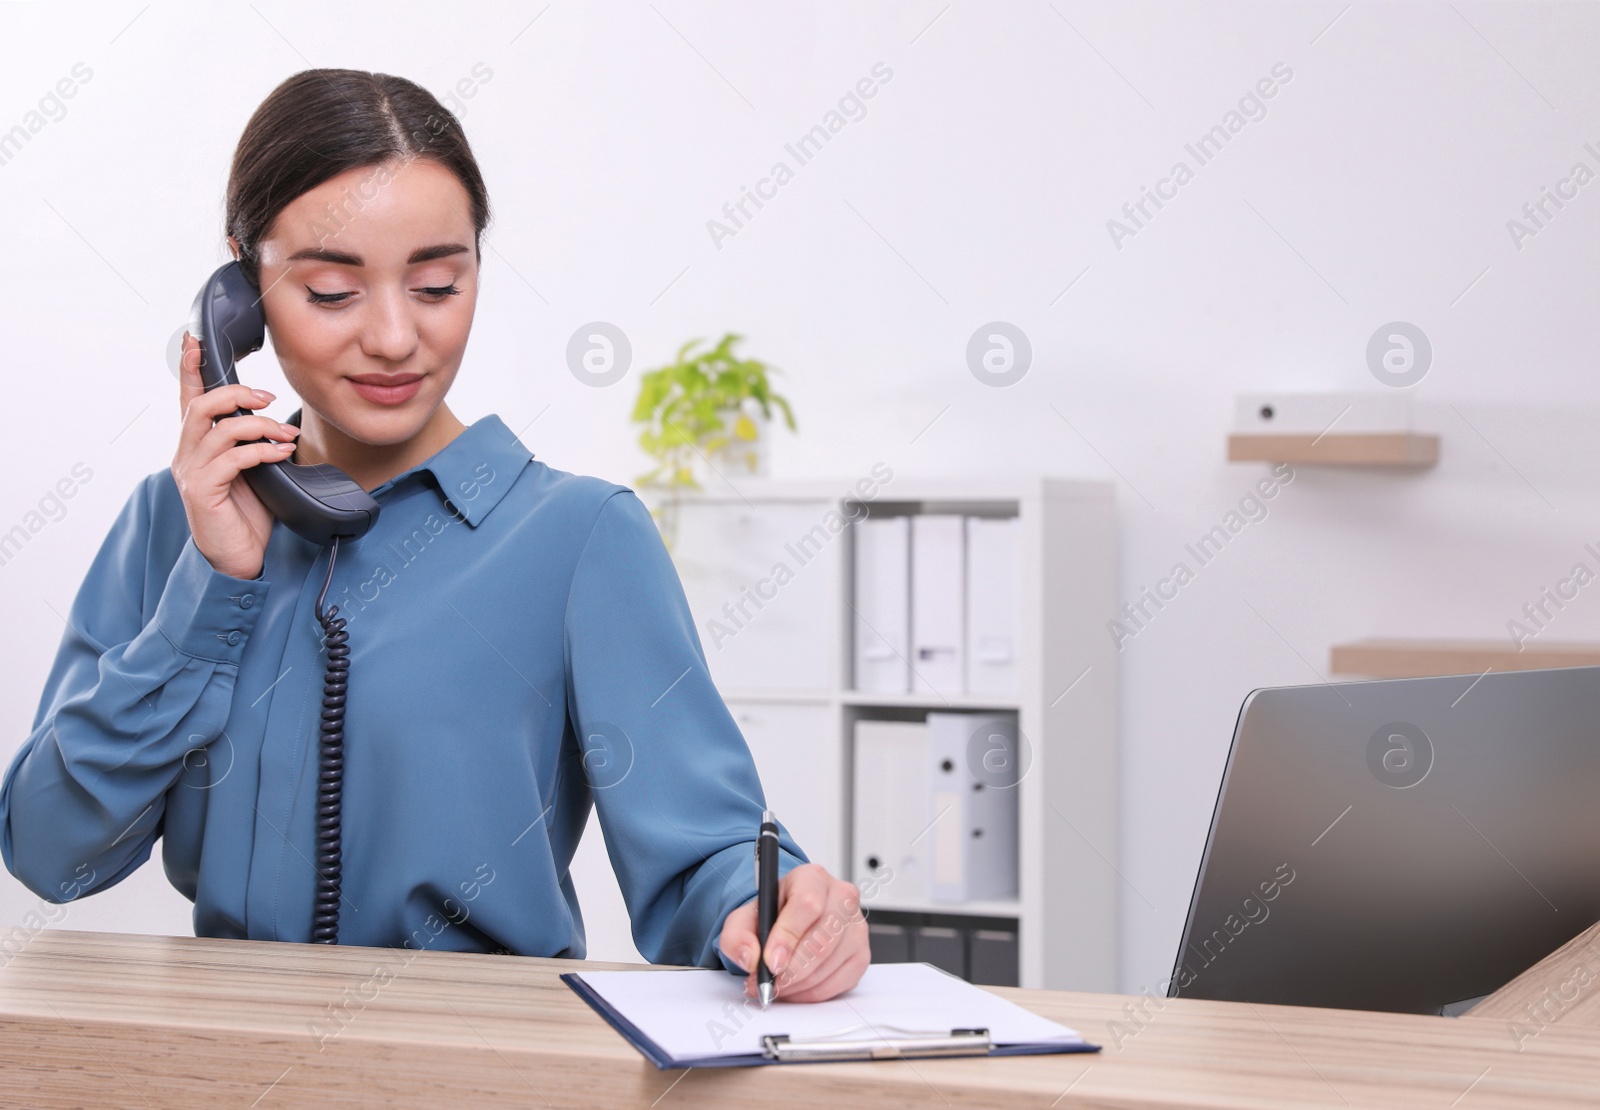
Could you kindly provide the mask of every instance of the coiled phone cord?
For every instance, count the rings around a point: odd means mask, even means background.
[[[343,723],[348,682],[349,658],[348,635],[337,605],[322,609],[332,578],[340,540],[337,536],[332,540],[326,578],[316,601],[315,614],[323,629],[327,658],[321,718],[316,823],[316,860],[317,878],[312,934],[314,943],[337,944],[342,881],[341,810],[344,763]]]

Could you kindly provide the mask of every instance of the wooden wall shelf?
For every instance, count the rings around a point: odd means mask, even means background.
[[[1519,651],[1506,640],[1468,641],[1370,639],[1332,646],[1330,669],[1335,674],[1380,678],[1415,677],[1458,674],[1481,674],[1490,670],[1497,672],[1600,665],[1600,642],[1530,642]]]
[[[1423,468],[1436,465],[1439,455],[1439,435],[1394,431],[1390,433],[1348,433],[1300,434],[1232,433],[1228,440],[1228,461],[1233,462],[1265,462],[1310,465]]]

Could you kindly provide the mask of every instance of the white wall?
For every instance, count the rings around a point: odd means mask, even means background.
[[[1596,278],[1600,184],[1589,185],[1519,250],[1506,223],[1600,144],[1600,11],[1591,5],[1299,4],[855,3],[773,6],[664,2],[576,6],[477,4],[470,18],[436,4],[18,5],[0,6],[0,130],[11,126],[80,60],[94,77],[0,174],[0,242],[11,479],[0,485],[0,532],[11,527],[78,460],[96,477],[0,574],[8,634],[0,644],[0,753],[26,735],[67,606],[94,550],[135,479],[171,460],[177,387],[162,354],[204,274],[221,261],[221,200],[230,150],[251,110],[279,79],[310,64],[403,73],[441,94],[480,61],[493,70],[464,115],[496,204],[475,339],[450,403],[467,420],[497,410],[553,466],[629,481],[643,466],[626,423],[635,375],[606,390],[581,385],[563,366],[568,336],[596,318],[624,328],[644,368],[661,363],[684,338],[739,330],[747,350],[780,366],[801,427],[774,445],[776,475],[855,477],[880,458],[905,475],[1038,471],[1118,480],[1127,596],[1154,582],[1264,471],[1222,461],[1233,394],[1254,389],[1381,389],[1364,365],[1367,337],[1388,320],[1416,322],[1432,339],[1437,361],[1413,394],[1434,406],[1444,445],[1438,469],[1404,476],[1307,470],[1123,652],[1125,988],[1151,987],[1169,971],[1236,712],[1251,687],[1319,681],[1330,643],[1369,634],[1493,636],[1600,539]],[[1119,250],[1105,225],[1280,62],[1294,74],[1245,130]],[[879,62],[893,74],[853,122],[719,250],[705,226]],[[71,927],[187,931],[188,912],[153,864],[119,888],[71,907]],[[981,385],[963,364],[968,336],[990,319],[1024,328],[1036,362],[1017,386]],[[1600,601],[1583,593],[1551,626],[1552,639],[1600,636]],[[19,922],[35,900],[0,876],[0,921]],[[265,355],[250,360],[251,382],[288,394]]]

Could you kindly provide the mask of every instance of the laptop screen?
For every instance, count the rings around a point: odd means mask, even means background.
[[[1357,682],[1253,691],[1241,710],[1169,989],[1171,996],[1426,1013],[1492,992],[1600,918],[1600,667]]]

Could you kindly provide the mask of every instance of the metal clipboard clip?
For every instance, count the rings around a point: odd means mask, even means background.
[[[863,1023],[830,1033],[798,1037],[768,1034],[762,1038],[764,1056],[778,1062],[850,1061],[907,1058],[988,1055],[993,1047],[988,1028],[954,1029],[947,1032],[909,1030],[894,1026]],[[876,1037],[842,1039],[863,1030],[871,1030]],[[892,1030],[900,1036],[884,1037],[880,1030]]]

